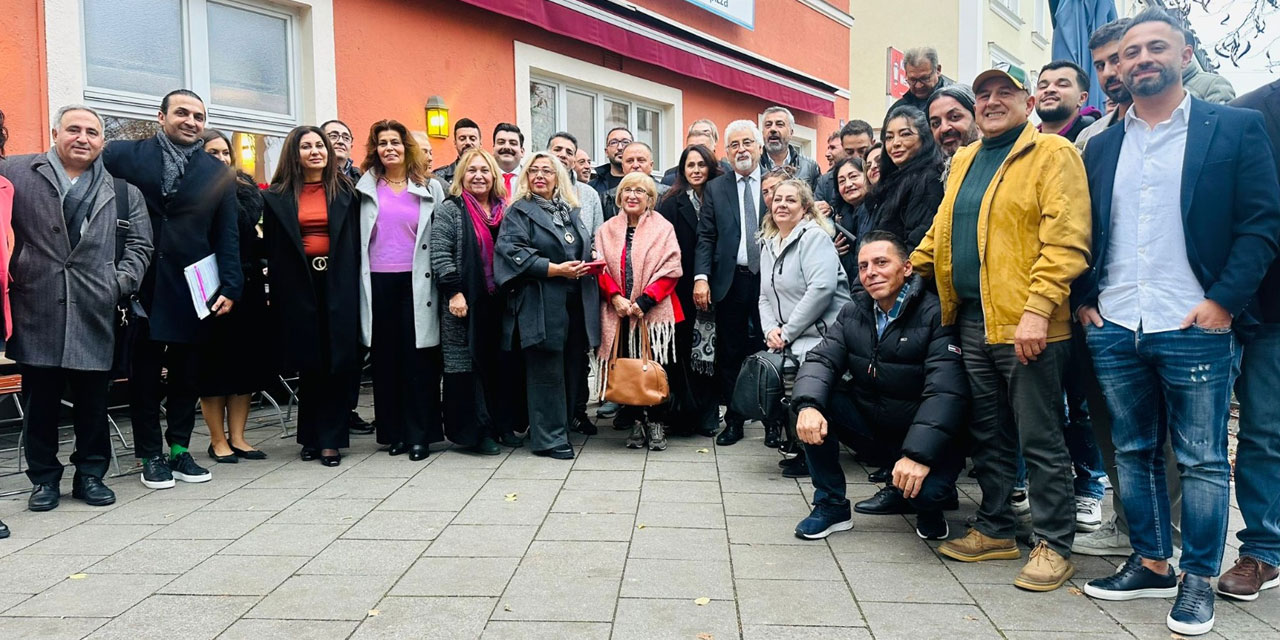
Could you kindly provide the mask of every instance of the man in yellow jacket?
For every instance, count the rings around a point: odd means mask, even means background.
[[[960,149],[953,158],[944,198],[928,233],[910,259],[917,271],[936,280],[944,324],[959,324],[963,355],[973,398],[974,463],[983,495],[974,526],[964,538],[946,542],[939,551],[952,559],[970,562],[1021,557],[1015,541],[1016,519],[1009,502],[1014,487],[1019,444],[1028,468],[1034,526],[1039,542],[1013,584],[1036,592],[1058,589],[1075,571],[1068,559],[1076,525],[1072,468],[1063,433],[1062,378],[1070,336],[1069,284],[1087,268],[1091,235],[1090,199],[1083,163],[1069,141],[1056,135],[1043,135],[1027,122],[1035,101],[1025,88],[1025,71],[1004,65],[980,74],[974,81],[977,123],[983,134],[982,141]]]

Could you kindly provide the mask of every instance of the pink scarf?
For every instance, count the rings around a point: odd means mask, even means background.
[[[632,242],[631,265],[634,272],[633,289],[628,295],[633,302],[653,283],[665,277],[679,278],[682,274],[680,249],[673,226],[662,216],[651,210],[641,215],[635,229]],[[626,247],[627,215],[620,212],[598,228],[595,237],[595,247],[598,254],[606,263],[605,270],[620,286],[625,287],[623,255]],[[644,317],[649,330],[654,360],[664,364],[675,361],[674,338],[675,314],[671,296],[667,296],[653,307]],[[597,354],[600,364],[605,366],[611,353],[613,341],[619,329],[620,320],[609,301],[601,300],[601,342]],[[632,336],[628,336],[632,357],[638,357],[639,343],[637,331],[640,323],[630,322]],[[600,387],[602,393],[606,382],[604,374],[608,367],[601,366]]]
[[[489,228],[499,226],[503,216],[503,202],[500,198],[492,203],[492,218],[487,220],[483,208],[475,197],[470,193],[464,191],[462,195],[480,246],[486,284],[488,293],[493,293],[496,289],[493,266],[494,249],[495,243]]]

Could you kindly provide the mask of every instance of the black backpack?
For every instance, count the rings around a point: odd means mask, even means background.
[[[784,375],[794,376],[799,366],[798,360],[787,348],[784,352],[761,351],[747,357],[742,364],[734,386],[730,408],[750,420],[784,420],[787,414],[787,408],[783,401],[786,393]]]

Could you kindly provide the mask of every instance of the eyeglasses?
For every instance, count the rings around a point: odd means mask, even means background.
[[[648,197],[649,194],[647,190],[641,187],[633,187],[627,188],[621,191],[623,195],[628,195],[643,196]]]
[[[906,79],[907,83],[912,86],[926,86],[935,79],[936,72],[931,72],[925,76],[913,77],[908,76]]]
[[[751,149],[755,144],[755,139],[749,138],[745,140],[731,142],[726,145],[727,150],[735,151],[741,149]]]
[[[625,147],[633,142],[631,139],[622,139],[614,140],[606,142],[606,147]]]
[[[349,134],[337,132],[331,132],[327,134],[327,138],[332,142],[338,142],[340,141],[349,143],[353,141],[353,137]]]
[[[531,167],[526,172],[531,176],[543,176],[550,177],[555,175],[556,173],[555,169],[547,167],[541,168],[535,168]]]

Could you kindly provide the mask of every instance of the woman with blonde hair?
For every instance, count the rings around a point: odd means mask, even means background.
[[[772,200],[767,202],[769,212],[762,220],[760,236],[763,242],[760,258],[761,285],[758,306],[767,348],[774,351],[787,352],[801,362],[808,351],[819,343],[845,303],[851,300],[847,278],[832,239],[836,231],[830,220],[816,208],[812,191],[804,181],[788,179],[774,187]],[[766,424],[766,446],[781,446],[782,424]]]
[[[495,245],[508,197],[494,156],[482,149],[471,149],[461,155],[448,198],[436,209],[431,236],[432,265],[442,305],[447,305],[441,316],[441,341],[444,365],[444,401],[446,434],[451,442],[480,454],[499,455],[499,443],[515,447],[523,443],[515,436],[511,393],[523,383],[511,373],[521,365],[515,353],[499,349],[503,311],[507,298],[495,282],[494,271]]]
[[[637,357],[641,341],[647,337],[652,346],[652,358],[665,366],[675,362],[675,325],[683,320],[681,305],[672,294],[682,274],[681,253],[674,226],[654,210],[658,194],[656,185],[648,175],[631,173],[623,177],[619,185],[615,203],[620,214],[609,219],[596,232],[595,242],[598,254],[605,264],[598,278],[602,296],[601,321],[601,341],[597,354],[600,367],[599,386],[602,393],[607,383],[607,373],[615,339],[619,341],[617,356]],[[650,450],[661,451],[667,447],[664,423],[641,407],[622,406],[617,419],[631,421],[634,425],[626,442],[627,448],[643,448],[647,444]]]
[[[584,385],[588,350],[599,345],[599,299],[595,277],[588,262],[592,260],[592,241],[581,219],[578,199],[566,169],[550,152],[534,152],[518,178],[516,192],[503,217],[495,247],[494,274],[497,286],[505,288],[509,297],[503,319],[503,350],[522,349],[525,363],[530,440],[534,455],[570,460],[575,456],[567,435],[569,420]]]
[[[441,378],[440,319],[436,281],[431,275],[430,230],[435,209],[444,199],[443,191],[427,169],[425,156],[404,125],[394,120],[380,120],[371,126],[362,167],[364,173],[355,187],[360,196],[361,279],[360,296],[362,343],[372,349],[374,406],[378,444],[388,445],[389,455],[407,454],[410,460],[419,461],[429,456],[429,444],[443,439],[440,390]]]

